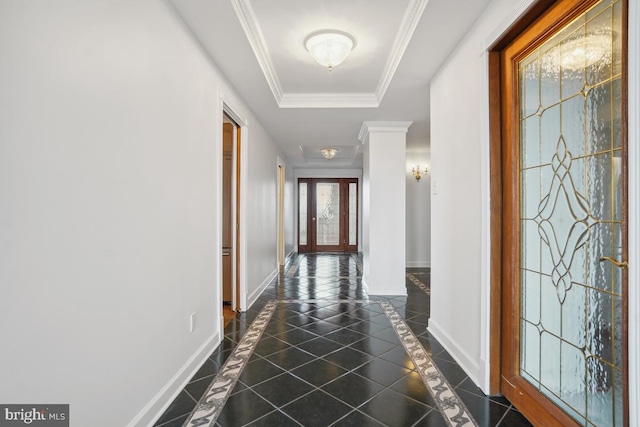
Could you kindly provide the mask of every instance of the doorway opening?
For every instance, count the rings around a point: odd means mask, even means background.
[[[285,235],[284,228],[285,214],[284,210],[285,204],[285,165],[279,157],[278,160],[278,213],[278,264],[280,272],[283,272],[285,261]]]
[[[225,111],[223,115],[222,162],[222,297],[224,325],[226,326],[240,309],[240,226],[240,159],[241,127]]]
[[[299,253],[310,252],[357,252],[358,246],[358,178],[298,178],[298,249]]]

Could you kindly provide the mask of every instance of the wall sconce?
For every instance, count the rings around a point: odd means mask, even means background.
[[[423,169],[418,165],[413,165],[412,168],[412,173],[418,183],[423,176],[423,175],[427,175],[429,172],[428,166],[427,168],[426,164]]]

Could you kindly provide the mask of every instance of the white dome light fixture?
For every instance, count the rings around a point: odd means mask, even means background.
[[[321,30],[313,33],[306,37],[304,43],[305,47],[314,59],[320,64],[328,68],[329,70],[343,62],[355,46],[356,42],[352,36],[344,32],[335,30]]]

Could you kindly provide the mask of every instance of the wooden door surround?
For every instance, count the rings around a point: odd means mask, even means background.
[[[490,270],[491,274],[490,319],[491,328],[490,349],[491,361],[490,390],[491,394],[503,394],[536,426],[577,426],[576,421],[559,408],[550,402],[518,374],[520,345],[518,328],[520,304],[519,295],[514,289],[519,280],[519,192],[518,166],[520,159],[515,136],[519,131],[517,123],[518,103],[514,101],[517,89],[511,76],[515,76],[514,65],[518,58],[523,58],[551,36],[595,4],[596,0],[542,0],[535,3],[525,14],[489,52],[489,124],[490,128],[491,248]],[[626,17],[628,1],[622,0],[623,18],[622,67],[623,71],[622,84],[622,139],[626,142],[626,97],[627,89],[626,72],[627,66]],[[627,354],[626,329],[628,318],[626,300],[623,309],[624,338],[623,343],[625,359]],[[623,400],[624,405],[623,424],[628,427],[628,391]],[[626,184],[622,190],[622,199],[626,201]],[[626,164],[626,148],[623,148],[623,164]],[[623,280],[623,291],[626,295],[626,280]],[[627,379],[625,375],[624,390],[628,390]],[[623,258],[627,259],[626,248],[623,247]]]

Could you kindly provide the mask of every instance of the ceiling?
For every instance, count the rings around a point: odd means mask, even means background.
[[[287,157],[287,164],[297,168],[358,168],[362,166],[362,154],[358,135],[363,121],[413,121],[407,135],[407,151],[412,152],[427,152],[429,148],[429,81],[445,59],[490,0],[170,0],[181,17],[224,76],[249,106],[271,136],[281,147]],[[314,61],[304,47],[304,39],[310,34],[321,29],[332,29],[347,32],[355,38],[357,43],[351,55],[331,72]],[[329,161],[321,157],[320,148],[334,147],[339,149],[337,156]]]

